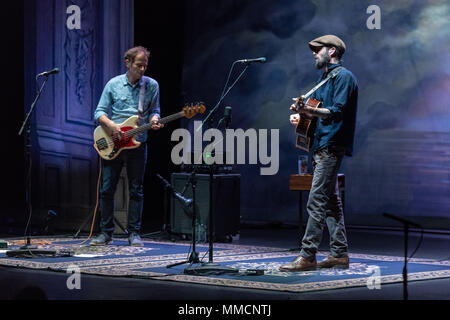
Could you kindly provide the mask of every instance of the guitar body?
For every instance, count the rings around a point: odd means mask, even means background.
[[[113,160],[119,155],[122,150],[127,149],[133,149],[139,147],[141,143],[136,141],[135,137],[129,137],[125,134],[123,138],[118,141],[114,141],[110,135],[106,131],[102,126],[98,126],[94,131],[94,147],[102,158],[106,160]],[[119,125],[121,129],[121,131],[125,133],[130,130],[137,128],[138,116],[132,116]]]
[[[317,119],[316,117],[309,117],[306,115],[302,114],[296,127],[296,146],[301,149],[305,151],[309,152],[311,147],[314,140],[314,134],[316,129]],[[321,106],[321,101],[312,98],[308,98],[305,104],[310,107],[317,108]]]
[[[129,118],[119,125],[121,130],[124,134],[121,140],[115,140],[111,137],[110,133],[101,126],[98,126],[94,131],[93,138],[94,136],[94,146],[100,157],[106,160],[113,160],[119,155],[122,150],[127,149],[133,149],[138,147],[142,144],[136,140],[135,136],[142,132],[149,130],[152,128],[153,123],[149,123],[139,126],[138,125],[138,121],[139,117],[136,115]],[[162,124],[184,117],[189,119],[200,113],[204,113],[206,108],[203,104],[199,103],[195,105],[186,106],[179,112],[158,120],[160,121],[157,122]]]

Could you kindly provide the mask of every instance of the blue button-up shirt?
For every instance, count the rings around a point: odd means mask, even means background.
[[[139,114],[138,110],[139,102],[139,93],[142,85],[146,84],[146,88],[144,97],[143,112],[138,123],[141,125],[149,122],[154,115],[160,115],[159,92],[159,86],[156,80],[149,77],[143,76],[139,82],[134,86],[129,83],[126,73],[113,78],[106,84],[97,107],[93,116],[96,122],[100,116],[105,115],[117,124],[121,123],[130,117]],[[139,142],[145,142],[147,138],[147,132],[143,132],[136,137]]]
[[[347,69],[343,68],[336,77],[329,80],[310,97],[322,101],[321,107],[329,109],[332,113],[328,118],[318,118],[312,150],[315,152],[324,148],[331,146],[341,147],[345,149],[345,154],[351,157],[353,150],[354,133],[355,129],[358,93],[358,86],[355,76]],[[328,63],[328,72],[341,65],[341,63],[335,64]],[[321,82],[329,73],[324,73],[317,82]]]

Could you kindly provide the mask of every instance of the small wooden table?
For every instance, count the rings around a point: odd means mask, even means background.
[[[296,174],[292,174],[289,178],[289,190],[295,191],[299,191],[299,207],[298,211],[299,217],[299,231],[300,243],[303,237],[304,231],[302,223],[303,209],[303,201],[302,197],[303,195],[303,191],[310,191],[312,183],[313,178],[313,174],[306,174],[300,175]],[[345,174],[338,174],[338,185],[341,196],[343,208],[345,212]]]

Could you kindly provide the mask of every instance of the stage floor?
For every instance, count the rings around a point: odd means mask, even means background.
[[[140,260],[139,255],[132,251],[124,254],[118,259],[125,259],[109,268],[108,273],[103,269],[97,269],[97,274],[90,272],[81,274],[81,289],[67,289],[67,282],[69,276],[64,270],[65,264],[58,271],[56,267],[33,269],[23,266],[37,263],[35,259],[22,259],[24,265],[10,266],[0,266],[0,299],[14,299],[26,297],[69,300],[113,299],[126,300],[293,300],[403,300],[403,284],[398,279],[398,272],[403,264],[404,245],[403,232],[380,230],[367,230],[348,227],[348,236],[351,258],[351,270],[355,271],[377,260],[384,259],[384,263],[397,263],[395,272],[397,279],[391,283],[387,282],[371,289],[367,285],[333,286],[318,289],[306,290],[304,284],[295,282],[288,283],[288,278],[275,284],[257,283],[264,277],[281,276],[274,271],[263,276],[229,279],[233,277],[200,276],[204,280],[172,281],[157,277],[164,272],[165,261],[157,265],[139,265],[134,273],[123,274],[123,266],[135,257]],[[276,266],[292,259],[296,254],[299,239],[295,228],[262,228],[242,228],[239,239],[229,244],[215,244],[215,262],[226,263],[233,260],[232,266],[241,268],[254,267],[249,254],[270,253],[257,261],[264,265]],[[408,282],[409,299],[415,299],[450,300],[450,277],[444,274],[434,275],[439,272],[444,273],[450,268],[450,235],[426,233],[418,250],[408,264],[408,271],[412,274],[424,271],[433,275]],[[186,257],[189,247],[186,243],[171,243],[179,246],[180,252],[165,246],[154,239],[146,243],[146,247],[159,250],[159,257],[163,254],[178,254],[177,258],[171,257],[171,262],[180,261],[180,257]],[[327,274],[318,272],[305,275],[312,279],[325,276],[330,277],[324,280],[346,281],[349,274]],[[413,252],[420,240],[420,233],[412,232],[409,236],[409,256]],[[328,239],[326,228],[324,238],[319,249],[324,255],[328,250]],[[171,276],[183,277],[183,269],[189,265],[181,265],[174,269]],[[118,248],[127,249],[124,239],[117,239]],[[203,253],[207,250],[207,244],[199,245],[199,251]],[[382,267],[380,276],[388,277],[387,270]],[[420,269],[425,265],[434,268],[424,270]],[[394,257],[387,260],[379,257]],[[207,255],[203,261],[209,261]],[[229,258],[221,260],[224,255]],[[266,248],[279,249],[272,251]],[[229,286],[227,281],[234,284]],[[247,279],[249,286],[245,286]],[[115,270],[116,274],[109,272]]]

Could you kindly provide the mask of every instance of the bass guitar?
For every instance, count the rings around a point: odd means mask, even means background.
[[[139,147],[141,143],[135,140],[135,136],[147,130],[151,129],[152,123],[148,123],[140,126],[137,125],[139,117],[137,115],[129,118],[119,125],[122,132],[124,133],[121,139],[114,139],[102,126],[98,126],[94,131],[94,147],[100,156],[101,157],[106,160],[111,160],[116,158],[123,149],[133,149]],[[196,114],[205,112],[206,108],[203,104],[196,104],[196,105],[184,107],[180,112],[170,115],[159,120],[158,123],[164,124],[177,119],[184,117],[189,119],[195,116]]]

